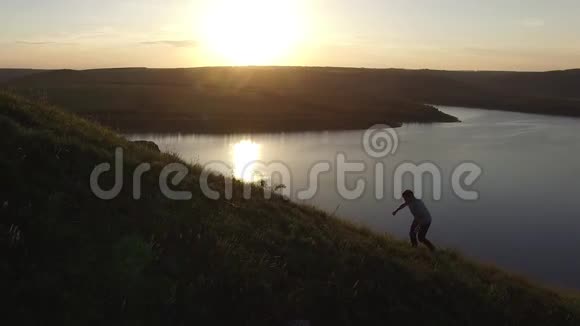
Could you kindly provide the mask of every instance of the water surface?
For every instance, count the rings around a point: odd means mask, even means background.
[[[382,159],[375,159],[366,154],[362,145],[363,131],[325,132],[235,135],[129,135],[131,139],[153,140],[164,150],[178,153],[186,160],[203,165],[212,161],[222,161],[231,168],[217,169],[223,173],[244,179],[254,179],[261,171],[268,179],[265,169],[244,169],[250,161],[259,160],[266,162],[279,161],[288,166],[292,174],[291,190],[306,189],[309,169],[317,162],[335,162],[337,154],[344,153],[348,160],[364,162],[368,171],[349,175],[347,181],[351,187],[358,177],[367,181],[367,189],[361,198],[354,200],[344,200],[336,189],[336,172],[320,175],[318,194],[307,202],[345,218],[368,226],[378,232],[386,232],[406,240],[411,218],[407,210],[394,217],[389,213],[401,203],[393,199],[393,178],[395,167],[404,162],[431,162],[440,167],[442,174],[442,200],[433,200],[432,190],[425,189],[425,200],[435,218],[429,236],[436,244],[457,249],[469,256],[492,263],[550,285],[580,288],[580,215],[578,205],[580,190],[580,179],[578,175],[580,164],[580,119],[462,108],[440,107],[443,111],[461,119],[463,123],[441,124],[409,124],[397,129],[399,146],[395,154]],[[450,184],[451,173],[461,162],[475,162],[484,172],[473,187],[481,195],[478,201],[464,201],[453,194]],[[385,164],[385,193],[383,199],[375,199],[373,168],[378,161]],[[411,185],[410,178],[405,178],[405,184]],[[424,185],[429,187],[433,184],[427,180]]]

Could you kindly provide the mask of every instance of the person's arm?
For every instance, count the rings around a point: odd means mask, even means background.
[[[392,214],[394,216],[401,210],[405,208],[407,205],[407,203],[402,203],[404,204],[400,205],[400,207],[395,210]]]

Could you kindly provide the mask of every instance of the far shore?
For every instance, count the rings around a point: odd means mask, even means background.
[[[365,129],[376,124],[386,124],[395,127],[406,123],[455,122],[459,120],[436,109],[433,105],[466,107],[560,116],[580,117],[580,70],[544,72],[493,72],[313,67],[211,67],[209,68],[163,69],[131,68],[119,69],[32,71],[0,71],[0,87],[44,103],[55,105],[123,132],[185,132],[208,133],[275,132]]]

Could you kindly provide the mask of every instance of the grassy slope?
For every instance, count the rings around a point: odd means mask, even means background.
[[[16,318],[20,324],[58,322],[65,324],[149,324],[180,325],[221,321],[233,324],[273,324],[290,319],[312,319],[314,324],[353,325],[383,324],[422,325],[579,325],[580,309],[577,301],[535,286],[496,269],[471,263],[453,252],[443,251],[434,256],[423,250],[411,250],[408,245],[340,221],[316,209],[287,202],[280,198],[242,200],[239,182],[235,186],[232,202],[206,200],[197,188],[198,167],[191,167],[192,174],[180,185],[195,192],[192,201],[180,202],[166,200],[157,189],[157,179],[161,166],[179,159],[167,154],[158,154],[129,143],[113,133],[66,113],[3,94],[0,98],[0,166],[2,185],[0,216],[0,286],[9,308],[2,319]],[[140,161],[152,162],[153,170],[144,179],[144,198],[138,202],[131,199],[131,174],[126,173],[124,190],[118,198],[108,202],[96,199],[89,190],[89,174],[97,163],[113,160],[113,149],[118,146],[125,148],[125,171],[132,171]],[[223,178],[215,176],[211,181],[217,189],[223,184]]]

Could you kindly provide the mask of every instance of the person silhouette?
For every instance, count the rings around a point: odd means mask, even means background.
[[[436,250],[435,246],[425,237],[430,227],[432,220],[431,215],[422,200],[416,198],[411,190],[405,190],[403,194],[404,203],[392,213],[394,217],[398,212],[406,207],[408,207],[414,217],[409,234],[412,246],[417,247],[418,246],[417,237],[418,235],[418,241],[425,245],[432,251]]]

